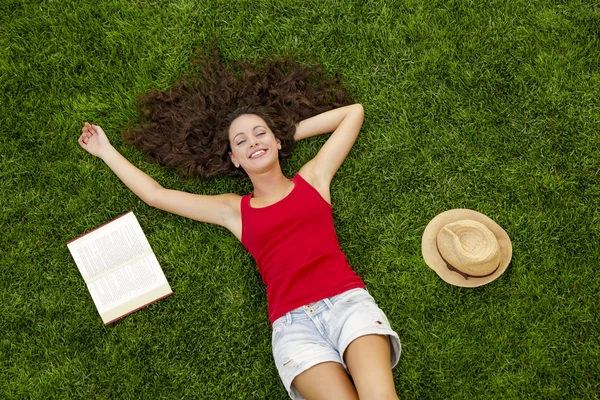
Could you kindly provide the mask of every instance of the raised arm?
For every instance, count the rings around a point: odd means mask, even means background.
[[[330,182],[350,151],[358,135],[364,119],[364,110],[361,104],[354,104],[325,112],[305,120],[297,124],[295,138],[297,140],[329,132],[333,132],[316,156],[301,168],[300,175],[315,187],[328,202],[330,200],[329,191]]]
[[[217,224],[225,227],[232,231],[237,237],[241,239],[241,218],[239,214],[239,196],[234,194],[226,194],[214,196],[201,195],[166,189],[149,176],[133,165],[112,146],[104,132],[100,127],[86,122],[78,141],[82,148],[94,155],[102,159],[124,184],[148,205],[169,212],[199,221]]]

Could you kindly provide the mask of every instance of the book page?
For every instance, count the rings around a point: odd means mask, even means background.
[[[130,212],[73,241],[68,244],[69,249],[86,283],[90,283],[112,272],[126,264],[147,255],[153,252],[134,214]]]
[[[168,285],[166,278],[154,254],[150,254],[108,274],[88,284],[89,291],[100,314],[102,314],[127,302],[145,293],[164,285]]]
[[[173,294],[172,290],[168,284],[165,284],[154,289],[124,303],[101,314],[101,317],[105,325],[112,323],[130,314],[155,302]]]

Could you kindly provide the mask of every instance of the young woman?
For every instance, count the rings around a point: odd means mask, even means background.
[[[90,153],[101,158],[127,186],[148,205],[189,218],[226,227],[242,242],[255,259],[267,290],[269,317],[273,330],[272,336],[273,356],[284,386],[292,399],[397,399],[391,369],[399,361],[400,342],[385,316],[348,263],[335,234],[330,201],[330,182],[353,146],[363,122],[364,112],[360,103],[333,108],[323,104],[328,94],[339,92],[336,81],[321,80],[316,87],[307,85],[311,78],[321,78],[319,71],[310,71],[289,60],[270,63],[259,67],[238,63],[239,71],[228,71],[216,55],[213,60],[201,61],[202,78],[179,83],[168,92],[153,92],[142,99],[141,112],[146,120],[139,130],[126,134],[126,139],[146,151],[163,165],[172,166],[204,176],[244,172],[252,182],[253,190],[249,195],[226,194],[211,196],[192,194],[166,189],[133,165],[112,147],[102,129],[86,122],[78,143]],[[290,153],[295,141],[329,132],[333,132],[315,157],[309,161],[290,179],[283,174],[279,160]],[[232,110],[233,105],[250,104]]]

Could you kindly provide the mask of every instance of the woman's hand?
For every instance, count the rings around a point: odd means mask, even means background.
[[[90,124],[86,121],[82,129],[82,133],[78,140],[79,145],[91,154],[100,158],[102,158],[112,147],[106,135],[100,126]]]

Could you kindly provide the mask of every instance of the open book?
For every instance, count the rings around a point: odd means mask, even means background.
[[[87,285],[92,298],[104,323],[109,324],[123,317],[171,294],[172,291],[160,266],[134,214],[131,211],[66,244],[69,249]]]

